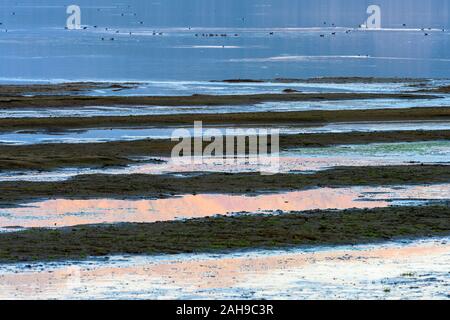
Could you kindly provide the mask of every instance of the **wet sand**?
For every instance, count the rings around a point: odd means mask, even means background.
[[[57,182],[35,182],[23,181],[1,182],[0,205],[5,207],[21,202],[52,198],[84,199],[103,198],[121,199],[128,198],[145,199],[154,198],[168,198],[180,195],[205,193],[238,194],[256,195],[262,193],[274,193],[286,191],[295,191],[318,187],[368,186],[408,185],[419,184],[446,183],[450,182],[450,166],[440,165],[413,165],[405,166],[361,167],[336,168],[311,174],[286,174],[264,175],[257,173],[212,173],[187,175],[181,178],[175,175],[148,175],[144,174],[114,175],[87,175],[77,176],[69,180]]]
[[[268,216],[217,217],[182,221],[145,224],[126,224],[81,226],[50,230],[46,229],[33,229],[21,232],[0,234],[0,263],[6,263],[24,261],[42,261],[85,258],[91,256],[100,256],[120,254],[144,254],[149,255],[200,252],[221,252],[254,248],[282,248],[306,245],[326,245],[368,243],[398,238],[411,238],[437,236],[447,236],[450,232],[450,211],[448,205],[423,207],[395,207],[374,209],[334,211],[316,211]]]

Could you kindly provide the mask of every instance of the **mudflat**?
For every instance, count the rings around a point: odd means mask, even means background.
[[[188,125],[192,127],[195,121],[203,121],[203,125],[228,125],[232,126],[247,125],[313,125],[340,122],[372,122],[403,121],[450,120],[450,107],[427,107],[423,108],[378,109],[360,110],[322,110],[287,112],[263,112],[241,113],[211,114],[185,114],[163,115],[117,116],[79,117],[22,118],[0,118],[0,132],[20,130],[44,130],[53,131],[73,129],[131,127]]]
[[[446,235],[450,234],[450,207],[444,204],[439,206],[405,207],[391,207],[375,209],[358,210],[297,212],[275,215],[245,215],[230,217],[216,217],[182,221],[163,222],[144,224],[90,225],[53,229],[32,229],[21,232],[0,234],[0,263],[9,263],[31,261],[51,261],[69,259],[81,259],[91,256],[100,256],[124,254],[144,254],[148,255],[202,252],[226,252],[232,250],[280,248],[295,247],[306,245],[334,245],[370,243],[398,238],[414,238]]]
[[[429,79],[413,78],[398,78],[376,77],[318,77],[314,78],[286,78],[264,79],[235,79],[215,80],[211,82],[238,83],[288,83],[327,84],[376,84],[395,83],[424,84],[429,82]]]
[[[178,143],[167,139],[148,139],[146,140],[109,142],[101,143],[89,143],[67,144],[63,143],[16,146],[0,145],[0,170],[48,170],[66,167],[88,167],[99,168],[115,166],[122,166],[143,163],[135,157],[169,157],[174,146]],[[441,140],[450,140],[450,131],[445,129],[440,131],[409,131],[365,132],[331,133],[284,135],[280,136],[279,143],[281,150],[288,150],[292,148],[309,147],[325,147],[335,145],[345,145],[375,143],[432,141]],[[209,143],[204,142],[204,147]]]
[[[0,97],[31,95],[50,95],[54,94],[63,95],[88,92],[93,90],[102,89],[109,89],[113,91],[120,91],[126,89],[136,88],[137,84],[135,83],[119,83],[97,82],[68,82],[66,83],[59,83],[37,84],[16,85],[12,84],[0,85]]]
[[[194,174],[187,177],[180,177],[168,174],[160,175],[133,174],[115,175],[100,174],[94,175],[80,175],[66,181],[54,182],[32,182],[24,181],[0,182],[0,206],[9,206],[23,202],[52,198],[84,199],[103,198],[118,199],[141,198],[167,198],[185,194],[213,193],[226,194],[240,194],[253,195],[270,192],[272,193],[301,190],[317,187],[368,186],[411,185],[423,183],[450,183],[450,166],[440,165],[412,165],[410,166],[350,167],[339,167],[306,175],[302,174],[288,174],[262,175],[256,172],[252,173],[214,173]]]
[[[22,96],[10,96],[4,95],[0,97],[0,109],[41,108],[54,108],[75,107],[98,106],[127,106],[131,105],[136,106],[142,105],[149,106],[207,106],[230,105],[252,105],[267,102],[284,102],[317,101],[361,100],[376,99],[436,99],[440,97],[436,95],[405,93],[304,93],[274,94],[269,93],[265,94],[229,95],[202,95],[197,94],[189,96],[94,96],[72,95],[50,95]]]

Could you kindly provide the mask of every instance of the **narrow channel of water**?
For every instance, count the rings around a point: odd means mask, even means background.
[[[25,145],[51,143],[88,143],[122,141],[133,141],[147,139],[170,139],[174,130],[181,127],[147,127],[145,128],[101,128],[81,130],[72,130],[57,132],[26,131],[8,132],[0,133],[0,144],[15,145]],[[409,122],[367,122],[345,123],[333,123],[321,125],[289,126],[231,126],[220,126],[204,127],[202,131],[202,135],[206,134],[208,129],[220,130],[224,134],[231,129],[240,129],[244,130],[251,129],[268,129],[275,128],[280,130],[280,134],[288,135],[293,134],[328,133],[371,132],[402,131],[409,131],[420,130],[429,131],[450,130],[450,121],[411,121]],[[181,128],[188,130],[191,136],[199,136],[194,132],[193,123],[191,127]]]
[[[380,187],[319,188],[310,190],[273,194],[264,194],[256,196],[212,194],[186,195],[167,199],[145,200],[130,200],[96,199],[82,200],[52,199],[25,204],[21,207],[11,208],[0,208],[0,225],[4,233],[8,231],[7,227],[49,227],[47,228],[92,224],[129,222],[138,223],[146,223],[206,217],[215,215],[280,213],[284,212],[313,210],[386,207],[390,205],[420,203],[429,200],[448,200],[450,193],[450,184],[437,185]]]

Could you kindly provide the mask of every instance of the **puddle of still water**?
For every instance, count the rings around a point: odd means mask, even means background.
[[[149,257],[141,256],[117,256],[83,262],[39,263],[26,266],[21,264],[0,266],[0,299],[50,298],[57,299],[131,299],[237,299],[448,299],[450,282],[448,267],[450,263],[450,238],[433,238],[428,240],[398,241],[381,244],[332,247],[316,247],[274,251],[256,250],[231,254],[187,254]]]
[[[146,223],[205,217],[219,215],[229,215],[239,213],[261,214],[276,212],[303,211],[321,209],[371,208],[384,207],[394,204],[417,202],[428,200],[448,200],[450,185],[440,185],[399,187],[376,187],[324,188],[276,194],[266,194],[255,196],[229,195],[213,194],[187,195],[166,199],[144,200],[128,200],[98,199],[80,200],[54,199],[26,204],[21,207],[0,209],[0,227],[17,226],[26,228],[37,227],[58,227],[91,224],[130,222]]]

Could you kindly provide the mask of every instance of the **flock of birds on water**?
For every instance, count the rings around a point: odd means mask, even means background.
[[[219,34],[215,33],[195,33],[195,37],[207,37],[205,38],[214,37],[239,37],[238,33],[231,34],[223,33]],[[421,28],[421,31],[424,32],[424,36],[429,36],[430,34],[429,32],[433,30],[432,28]],[[137,13],[130,13],[122,12],[119,16],[123,17],[131,15],[137,18]],[[162,32],[153,31],[152,34],[154,36],[161,36],[165,34]],[[116,40],[113,36],[108,39],[102,36],[101,40],[103,41],[108,40],[112,41]],[[329,26],[329,25],[334,28],[338,27],[334,24],[336,23],[329,24],[325,21],[322,25]],[[347,29],[344,33],[348,34],[355,30],[358,30],[358,27],[353,29]],[[320,38],[324,38],[328,35],[325,33],[320,33]],[[138,25],[145,25],[144,21],[136,21]],[[338,33],[334,31],[328,34],[329,36],[334,36]],[[112,29],[105,26],[104,31],[113,31]],[[91,28],[96,29],[101,29],[96,24]],[[87,26],[82,26],[81,29],[86,30],[90,28]],[[114,32],[117,34],[121,34],[121,30],[115,30]],[[267,33],[271,36],[275,35],[275,31]],[[11,12],[11,16],[16,16],[16,12]],[[133,32],[130,31],[126,33],[133,36]],[[442,32],[446,32],[446,28],[441,28]],[[0,27],[4,26],[3,22],[0,22]],[[8,32],[8,28],[4,28],[4,32]],[[242,22],[245,22],[245,18],[241,18]],[[192,30],[192,28],[188,26],[187,30]],[[401,25],[405,27],[407,26],[405,23]],[[132,8],[128,4],[128,9]],[[102,11],[98,7],[97,11]],[[66,26],[65,29],[69,29]]]

